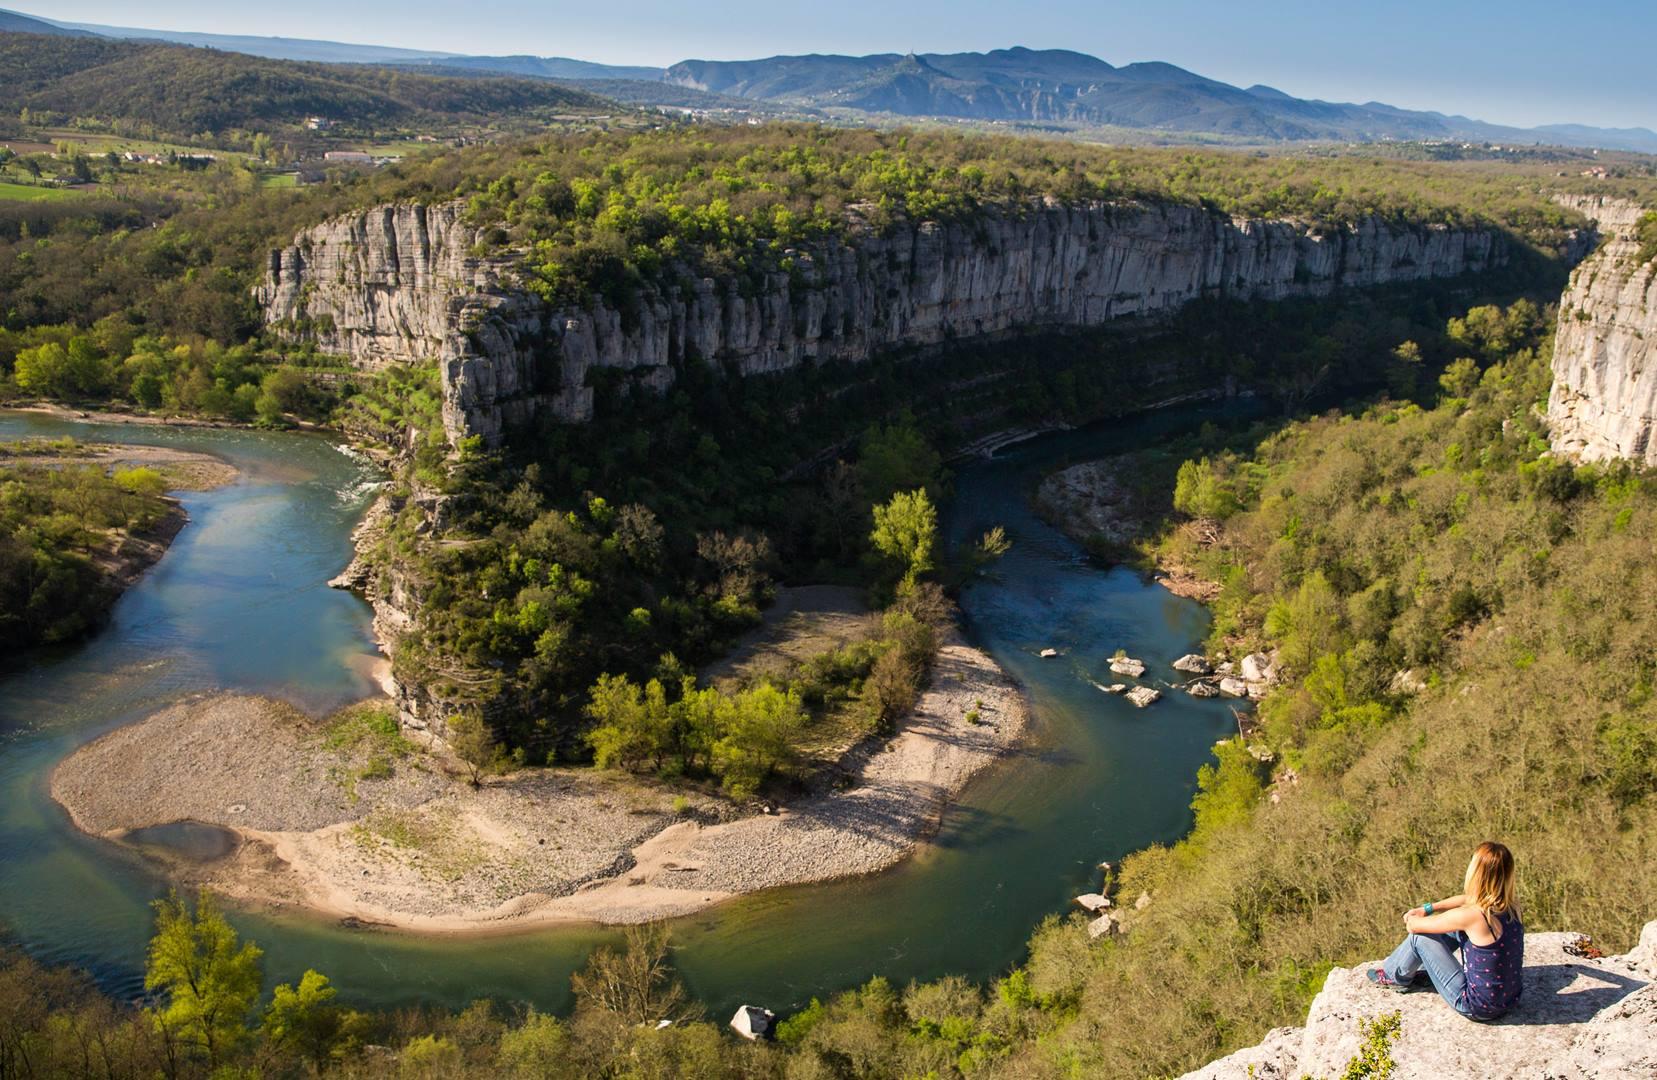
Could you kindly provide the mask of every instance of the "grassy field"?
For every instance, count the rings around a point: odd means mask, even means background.
[[[266,188],[292,188],[297,186],[298,174],[290,173],[279,173],[265,176],[260,183]]]
[[[214,147],[193,146],[181,143],[145,139],[114,134],[56,129],[49,129],[38,132],[38,139],[54,146],[59,142],[67,141],[78,144],[80,150],[92,157],[110,152],[121,153],[130,152],[163,156],[169,153],[184,155],[197,154],[213,154],[222,160],[249,158],[247,153]]]
[[[71,189],[22,184],[0,181],[0,201],[46,201],[68,199],[76,197],[81,193]]]

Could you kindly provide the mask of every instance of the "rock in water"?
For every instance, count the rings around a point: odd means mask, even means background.
[[[1624,955],[1595,960],[1572,955],[1566,948],[1578,935],[1559,933],[1527,934],[1523,996],[1518,1006],[1504,1019],[1487,1025],[1468,1022],[1432,991],[1392,994],[1370,986],[1364,973],[1375,963],[1331,971],[1309,1010],[1306,1027],[1273,1029],[1259,1045],[1241,1050],[1187,1075],[1181,1080],[1256,1080],[1340,1075],[1361,1048],[1360,1022],[1399,1012],[1400,1029],[1390,1048],[1394,1080],[1443,1080],[1450,1077],[1489,1080],[1595,1080],[1657,1076],[1657,956],[1657,922],[1647,923],[1636,948]]]
[[[1127,692],[1126,698],[1137,707],[1144,708],[1160,699],[1161,692],[1153,688],[1140,686]]]
[[[1229,696],[1238,697],[1246,696],[1248,692],[1248,686],[1243,680],[1232,677],[1226,677],[1219,680],[1218,688],[1221,693]]]
[[[1137,678],[1142,676],[1146,670],[1146,666],[1141,660],[1125,657],[1117,657],[1110,660],[1110,669],[1113,673],[1118,675]]]
[[[771,1010],[749,1005],[745,1005],[738,1008],[730,1023],[731,1028],[740,1036],[752,1041],[770,1037],[773,1032],[776,1016]]]
[[[1198,654],[1186,654],[1173,662],[1172,667],[1178,671],[1199,675],[1211,674],[1212,668],[1206,658]]]
[[[1075,898],[1075,903],[1090,912],[1099,912],[1111,906],[1111,901],[1103,895],[1098,893],[1082,894]]]
[[[1049,647],[1041,650],[1039,654],[1040,658],[1056,658],[1059,654],[1057,649]]]
[[[1219,691],[1212,683],[1201,681],[1195,681],[1188,685],[1187,692],[1190,696],[1201,698],[1210,698],[1218,696]]]

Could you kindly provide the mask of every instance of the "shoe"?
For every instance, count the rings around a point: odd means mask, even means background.
[[[1411,983],[1400,983],[1393,980],[1380,968],[1373,968],[1366,972],[1367,977],[1371,984],[1379,988],[1398,993],[1408,992],[1411,988]]]

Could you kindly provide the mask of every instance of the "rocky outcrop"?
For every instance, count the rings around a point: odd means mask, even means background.
[[[1595,1080],[1657,1076],[1657,925],[1647,923],[1636,947],[1625,955],[1591,960],[1568,948],[1581,939],[1573,933],[1527,934],[1523,997],[1518,1007],[1498,1021],[1482,1025],[1463,1019],[1430,988],[1399,995],[1369,986],[1365,973],[1374,963],[1331,971],[1309,1010],[1306,1027],[1273,1029],[1259,1045],[1241,1050],[1187,1075],[1182,1080],[1281,1080],[1339,1076],[1360,1050],[1362,1024],[1398,1012],[1400,1025],[1390,1047],[1394,1080]]]
[[[1405,282],[1479,272],[1508,258],[1508,244],[1497,232],[1436,226],[1403,227],[1373,219],[1325,232],[1297,222],[1235,219],[1191,206],[1103,203],[1070,206],[1048,201],[1016,210],[988,211],[970,222],[900,225],[882,233],[864,230],[787,253],[791,269],[766,274],[757,289],[685,274],[670,285],[646,287],[625,312],[598,300],[579,306],[550,305],[524,287],[516,254],[485,254],[484,237],[465,222],[463,204],[389,205],[340,217],[303,232],[292,246],[272,254],[258,297],[270,325],[367,366],[438,361],[442,370],[445,424],[452,439],[475,434],[495,442],[508,427],[542,414],[570,422],[590,419],[594,400],[589,373],[608,368],[652,389],[665,389],[685,363],[711,363],[740,374],[781,371],[808,363],[864,360],[881,353],[999,335],[1027,328],[1088,327],[1124,317],[1166,314],[1201,296],[1268,299],[1325,294],[1339,287]]]
[[[1644,208],[1625,201],[1593,197],[1560,199],[1594,220],[1606,240],[1598,251],[1577,267],[1561,300],[1553,363],[1554,380],[1547,411],[1553,449],[1581,461],[1626,458],[1649,465],[1657,463],[1657,441],[1652,438],[1657,422],[1657,259],[1638,263],[1634,230]]]

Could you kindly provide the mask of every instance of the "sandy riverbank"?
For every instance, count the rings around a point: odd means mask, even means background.
[[[334,917],[428,932],[503,932],[556,921],[638,922],[689,913],[749,891],[875,872],[901,861],[935,831],[948,803],[976,773],[1016,744],[1025,722],[1025,707],[1013,682],[981,651],[952,639],[938,658],[932,683],[909,721],[892,741],[848,764],[856,780],[845,790],[806,797],[771,814],[745,813],[721,799],[585,769],[536,770],[492,779],[474,790],[439,753],[418,752],[371,769],[372,745],[340,751],[320,724],[277,702],[228,695],[184,702],[84,746],[57,766],[50,792],[82,830],[121,843],[132,830],[184,820],[231,829],[238,840],[224,857],[198,862],[168,860],[185,883],[206,885],[246,904],[306,909]],[[980,723],[965,719],[976,706]]]

